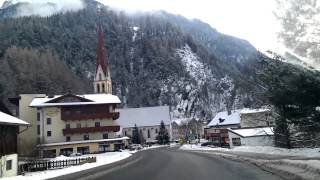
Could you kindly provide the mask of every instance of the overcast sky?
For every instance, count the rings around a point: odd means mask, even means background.
[[[275,49],[277,44],[276,37],[276,33],[279,29],[279,26],[272,12],[275,8],[275,0],[97,0],[107,5],[130,12],[141,11],[164,10],[175,14],[179,14],[189,18],[197,18],[209,24],[220,32],[248,40],[249,41],[260,50]],[[4,0],[0,0],[0,4],[2,4]]]

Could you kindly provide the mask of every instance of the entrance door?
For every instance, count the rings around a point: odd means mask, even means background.
[[[77,152],[83,154],[89,154],[90,153],[89,146],[85,146],[83,147],[77,147]]]

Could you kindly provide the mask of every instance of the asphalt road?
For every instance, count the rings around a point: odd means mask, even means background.
[[[134,155],[134,157],[129,161],[105,167],[101,167],[95,171],[93,169],[89,172],[84,171],[80,174],[75,174],[59,178],[60,179],[87,179],[110,180],[280,180],[281,178],[268,172],[264,171],[253,165],[241,162],[233,161],[225,159],[208,154],[197,153],[182,151],[175,148],[160,148],[140,152]],[[120,165],[120,168],[111,168]]]

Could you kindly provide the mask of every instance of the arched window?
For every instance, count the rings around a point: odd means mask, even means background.
[[[98,83],[97,86],[97,93],[100,93],[100,87]]]
[[[147,133],[148,137],[149,139],[150,137],[150,132],[149,128]]]
[[[100,73],[99,74],[99,79],[97,80],[101,81],[102,79],[102,77]]]
[[[103,82],[102,87],[102,92],[105,92],[105,84]]]

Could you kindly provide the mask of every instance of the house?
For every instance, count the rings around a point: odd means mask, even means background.
[[[98,27],[98,40],[96,66],[96,70],[93,83],[94,94],[87,94],[77,95],[70,92],[63,95],[22,94],[17,98],[10,99],[18,108],[17,112],[21,118],[25,119],[29,123],[33,126],[20,134],[18,144],[21,154],[29,156],[32,155],[38,155],[42,157],[53,157],[61,154],[65,155],[69,155],[77,152],[82,154],[95,153],[119,150],[127,145],[128,137],[119,137],[115,134],[120,131],[120,127],[116,122],[120,114],[115,111],[117,105],[121,103],[119,98],[112,94],[112,85],[110,72],[103,40],[103,33],[100,21]]]
[[[274,146],[274,135],[273,128],[271,127],[259,127],[255,128],[245,128],[235,129],[229,128],[228,130],[228,134],[230,141],[230,148],[232,148],[236,146]]]
[[[228,112],[228,111],[219,112],[207,126],[204,130],[205,138],[210,141],[214,142],[217,146],[229,146],[229,139],[228,128],[234,129],[235,128],[246,128],[261,127],[272,126],[274,120],[269,109],[251,109],[246,108],[242,109],[234,110]]]
[[[17,136],[19,133],[19,126],[23,126],[25,130],[29,124],[29,123],[2,112],[0,110],[0,178],[3,177],[16,176],[18,171],[18,165],[17,144]]]
[[[182,141],[189,140],[193,140],[202,138],[204,135],[204,129],[205,123],[199,120],[200,119],[188,118],[184,118],[180,119],[176,119],[172,120],[171,126],[172,130],[172,140],[177,141],[184,140]]]
[[[251,109],[245,108],[240,111],[240,116],[241,122],[240,120],[240,125],[242,128],[251,127],[269,126],[273,126],[274,124],[274,118],[270,110],[266,108],[256,109]]]
[[[140,133],[141,139],[142,137],[142,142],[149,143],[153,143],[157,142],[156,138],[158,135],[159,130],[161,121],[163,121],[167,130],[171,138],[170,121],[169,106],[157,106],[155,107],[128,108],[118,109],[120,116],[117,122],[119,126],[120,124],[122,135],[125,136],[132,137],[135,125],[137,126]]]
[[[234,110],[230,112],[226,111],[225,111],[217,113],[215,117],[212,120],[207,126],[208,127],[204,128],[204,133],[205,139],[210,140],[208,141],[214,142],[215,145],[220,146],[227,146],[229,145],[229,141],[227,128],[239,128],[240,126],[240,110]]]

